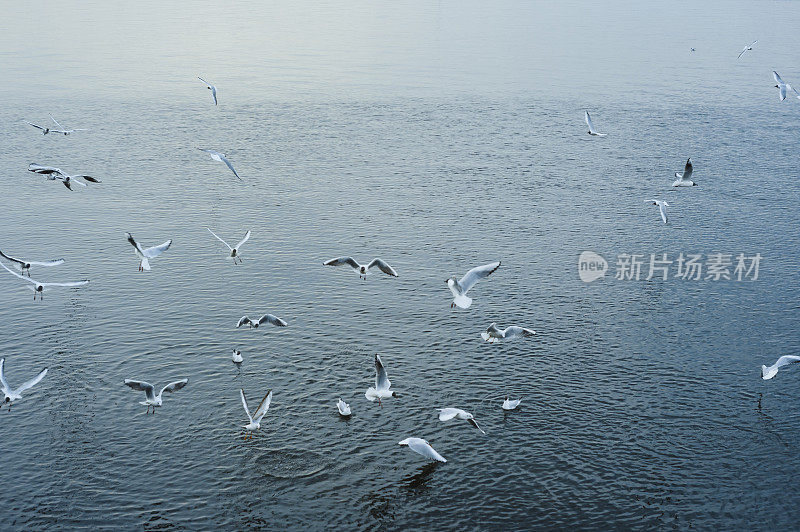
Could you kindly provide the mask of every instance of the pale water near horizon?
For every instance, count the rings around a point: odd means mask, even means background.
[[[33,259],[66,258],[64,266],[33,269],[33,277],[52,281],[92,279],[85,289],[47,292],[41,304],[10,274],[0,275],[0,351],[12,387],[48,366],[47,377],[1,418],[3,459],[0,528],[291,529],[438,529],[603,528],[791,529],[800,519],[797,496],[800,368],[784,368],[772,381],[761,381],[760,366],[799,352],[798,163],[800,100],[778,101],[771,70],[800,85],[797,2],[721,2],[660,5],[564,3],[397,2],[390,4],[285,3],[247,8],[208,2],[166,6],[153,2],[66,5],[49,1],[36,7],[12,5],[2,25],[0,187],[4,208],[0,250]],[[721,253],[763,256],[758,281],[616,280],[613,275],[617,254]],[[469,293],[476,301],[469,310],[451,310],[445,279],[497,259],[503,266]],[[160,386],[185,376],[190,382],[149,417],[124,378],[144,379]],[[350,270],[322,267],[322,261],[340,255],[388,260],[401,275],[396,280],[375,272],[362,282]],[[26,170],[31,161],[98,176],[104,183],[70,191]],[[244,441],[239,387],[254,401],[271,388],[274,402],[253,441]],[[374,378],[373,354],[380,353],[399,396],[378,406],[362,396]],[[489,346],[478,335],[493,321],[536,329],[532,340]],[[612,264],[607,278],[585,285],[577,275],[578,254],[595,250]],[[146,245],[175,241],[148,273],[140,273],[125,231]],[[411,435],[426,438],[449,461],[434,466],[396,442]],[[232,243],[252,229],[242,265],[234,268],[205,226]],[[288,328],[234,329],[239,316],[269,312],[285,318]],[[486,436],[462,422],[439,423],[436,407],[456,406],[474,413]],[[89,129],[66,137],[40,134],[22,121],[47,123],[49,111],[66,127]],[[673,190],[669,185],[691,156],[698,188]],[[225,151],[242,177],[242,182],[195,147]],[[504,413],[499,407],[506,393],[524,398],[519,411]],[[663,225],[650,197],[669,201],[670,224]],[[334,406],[339,395],[352,405],[352,419],[340,420]],[[586,136],[584,108],[607,138]],[[219,86],[219,106],[215,107],[198,74]],[[229,360],[235,346],[246,359],[239,370]],[[741,47],[759,38],[755,49],[736,59]]]

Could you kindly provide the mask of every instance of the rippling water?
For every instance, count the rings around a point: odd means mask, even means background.
[[[759,379],[759,366],[799,350],[798,101],[777,102],[770,71],[800,84],[797,2],[645,4],[423,2],[290,4],[250,7],[200,3],[168,8],[152,2],[63,4],[9,5],[3,31],[0,167],[4,251],[33,258],[65,257],[64,266],[32,272],[45,280],[92,279],[85,289],[48,293],[40,304],[10,275],[0,276],[0,348],[12,386],[47,366],[50,373],[8,413],[3,410],[0,529],[101,527],[158,528],[518,529],[524,527],[790,529],[800,520],[797,498],[800,372],[789,367],[770,382]],[[756,282],[578,280],[577,256],[588,249],[612,261],[618,253],[760,253],[764,258]],[[474,290],[475,304],[467,311],[450,311],[445,278],[494,259],[504,261],[497,273]],[[184,376],[190,383],[149,417],[122,379],[137,378],[161,384]],[[376,273],[363,283],[352,272],[320,266],[339,254],[387,259],[401,274],[396,280]],[[25,170],[31,161],[100,176],[104,182],[72,193]],[[243,441],[240,386],[253,398],[273,388],[274,401],[255,440]],[[373,378],[372,356],[380,353],[399,396],[379,407],[362,397]],[[530,326],[539,332],[533,341],[488,345],[478,335],[491,322]],[[175,239],[150,273],[138,273],[126,230],[148,246]],[[411,434],[426,438],[450,461],[435,467],[396,443]],[[289,321],[288,329],[236,330],[240,315],[273,312]],[[232,242],[251,228],[242,266],[233,267],[205,226]],[[90,129],[67,137],[41,136],[21,121],[45,122],[50,111],[67,127]],[[458,406],[475,413],[487,436],[460,422],[438,422],[436,406]],[[699,188],[670,191],[672,176],[691,155]],[[199,145],[228,153],[244,182],[195,149]],[[656,196],[672,204],[667,227],[643,200]],[[588,138],[581,118],[586,107],[607,138]],[[524,397],[520,410],[505,414],[499,406],[505,393]],[[196,74],[218,84],[220,105],[215,108]],[[340,420],[334,406],[339,395],[353,406],[352,419]],[[234,346],[246,357],[239,370],[229,360]],[[739,49],[758,37],[756,48],[736,62]]]

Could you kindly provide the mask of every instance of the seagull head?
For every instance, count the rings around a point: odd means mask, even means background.
[[[396,391],[392,391],[391,396],[394,397],[399,397],[399,395]]]
[[[35,290],[40,293],[43,292],[43,286],[41,285],[36,285]]]

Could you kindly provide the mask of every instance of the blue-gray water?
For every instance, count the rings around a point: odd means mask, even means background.
[[[85,289],[47,293],[40,304],[10,274],[0,275],[0,349],[12,387],[48,366],[48,376],[8,412],[1,412],[0,529],[97,527],[160,528],[516,529],[526,527],[784,529],[798,526],[799,368],[785,368],[771,382],[759,379],[759,366],[799,351],[798,164],[800,101],[779,102],[770,71],[800,85],[798,2],[614,3],[480,2],[288,3],[244,7],[208,2],[167,7],[155,2],[8,4],[1,26],[0,188],[3,227],[0,250],[35,259],[65,257],[65,265],[31,272],[44,280],[92,279]],[[625,281],[612,279],[617,253],[762,254],[758,281]],[[476,301],[469,310],[450,310],[445,278],[494,259],[504,265],[470,294]],[[160,385],[183,376],[190,382],[149,417],[122,380],[137,377]],[[343,254],[389,260],[401,277],[372,274],[365,283],[348,270],[321,267],[324,260]],[[32,161],[99,176],[104,182],[71,192],[25,170]],[[244,442],[240,386],[254,400],[271,387],[274,401],[255,440]],[[372,356],[380,353],[399,396],[379,407],[362,396],[373,378]],[[492,321],[536,328],[535,340],[489,346],[478,335]],[[583,250],[597,251],[613,264],[608,278],[584,285],[577,276],[577,256]],[[175,239],[150,273],[139,273],[126,230],[148,246]],[[449,462],[434,467],[396,442],[411,435],[427,438]],[[288,329],[235,330],[240,315],[273,312],[289,321]],[[232,266],[205,226],[233,242],[251,228],[242,266]],[[486,437],[462,422],[440,423],[434,408],[453,405],[474,412]],[[67,137],[40,134],[22,121],[47,122],[49,111],[66,126],[90,129]],[[698,188],[671,190],[668,184],[691,156]],[[244,182],[194,148],[199,145],[228,153]],[[524,397],[520,410],[506,414],[499,408],[505,393]],[[670,224],[663,226],[650,197],[669,201]],[[352,420],[340,421],[334,405],[340,395],[353,406]],[[583,123],[584,108],[608,138],[590,138]],[[197,74],[218,84],[220,105],[215,107]],[[234,346],[246,357],[240,371],[229,360]],[[755,49],[736,61],[740,48],[758,37]]]

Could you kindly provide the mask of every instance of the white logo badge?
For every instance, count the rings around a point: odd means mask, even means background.
[[[608,269],[608,262],[600,255],[591,251],[585,251],[580,254],[578,262],[578,271],[580,279],[585,283],[589,283],[599,278],[604,277],[606,272]]]

